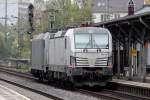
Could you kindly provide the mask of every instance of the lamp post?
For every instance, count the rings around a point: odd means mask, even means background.
[[[55,16],[53,14],[53,13],[49,15],[49,28],[52,29],[53,28],[53,24],[55,20]]]
[[[59,11],[55,9],[50,9],[47,11],[49,15],[48,17],[49,23],[49,28],[52,29],[53,27],[53,26],[55,19],[55,13]]]
[[[5,0],[5,41],[7,41],[6,32],[7,34],[7,0]]]

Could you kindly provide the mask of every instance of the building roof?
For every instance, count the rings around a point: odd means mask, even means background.
[[[132,38],[132,39],[137,41],[141,43],[144,43],[141,41],[146,40],[150,40],[150,34],[148,34],[150,30],[150,23],[148,23],[149,21],[150,12],[146,12],[144,13],[138,14],[127,16],[117,19],[111,20],[111,21],[96,23],[91,26],[99,27],[103,27],[107,28],[111,32],[113,39],[113,40],[117,40],[117,38],[123,43],[124,43],[124,39],[127,38]]]
[[[135,14],[139,14],[147,12],[150,12],[150,5],[144,5],[142,8],[135,12]]]
[[[133,20],[137,19],[135,20],[140,20],[140,18],[142,18],[149,17],[150,15],[150,11],[148,12],[146,12],[142,13],[129,16],[122,17],[118,19],[115,19],[103,22],[95,23],[91,26],[95,26],[93,27],[101,26],[110,24],[114,24],[115,25],[121,22],[122,23],[127,23],[127,21]]]
[[[128,6],[129,0],[93,0],[93,5],[92,3],[93,9],[92,8],[93,12],[93,13],[106,12],[107,10],[107,6],[109,8],[109,12],[126,12],[126,14],[128,10]],[[144,0],[136,0],[132,1],[135,3],[135,11],[140,8],[144,5]]]

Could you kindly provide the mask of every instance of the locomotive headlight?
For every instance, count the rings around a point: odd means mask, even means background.
[[[108,68],[112,68],[112,58],[110,56],[108,59],[108,65],[107,63],[108,67]]]

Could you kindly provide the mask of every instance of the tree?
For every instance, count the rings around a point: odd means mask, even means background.
[[[21,56],[23,58],[30,58],[30,53],[31,55],[30,50],[31,43],[30,42],[30,38],[28,34],[24,34],[22,46],[21,53],[20,57]]]
[[[46,32],[47,31],[49,26],[48,25],[48,13],[46,9],[46,5],[48,4],[44,3],[47,1],[44,2],[44,0],[34,0],[34,22],[33,26],[34,24],[34,29],[35,29],[33,33],[34,34],[43,33],[41,32]]]
[[[7,33],[6,34],[4,29],[5,29],[4,25],[0,24],[0,49],[1,47],[0,52],[0,57],[3,57],[16,56],[16,49],[17,45],[15,44],[16,45],[13,44],[17,37],[17,35],[16,31],[13,30],[13,27],[12,27],[8,25],[7,29]]]
[[[84,22],[90,21],[91,23],[92,19],[91,6],[91,0],[85,0],[87,1],[82,4],[84,4],[82,8],[79,8],[78,4],[74,2],[73,4],[72,0],[51,0],[51,2],[50,0],[48,4],[47,2],[47,10],[52,10],[52,8],[55,12],[53,14],[55,17],[54,27],[58,28],[59,27],[64,27],[76,24],[80,24]],[[52,13],[51,11],[48,13]]]
[[[82,0],[83,4],[83,7],[80,9],[82,9],[81,13],[82,17],[81,16],[82,20],[87,21],[92,21],[92,0]]]
[[[3,52],[5,51],[4,44],[4,33],[2,32],[0,32],[0,49],[1,47],[0,52],[0,57],[3,57],[5,53]]]

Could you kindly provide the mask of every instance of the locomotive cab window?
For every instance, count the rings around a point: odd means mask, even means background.
[[[97,33],[93,34],[93,39],[92,37],[93,43],[92,41],[93,45],[93,48],[99,48],[106,49],[104,48],[108,49],[109,45],[109,41],[108,43],[109,40],[108,35],[107,33],[102,33],[100,34]]]
[[[92,48],[91,39],[91,35],[87,33],[78,33],[76,34],[75,35],[75,47],[78,48],[82,48],[80,49],[87,48]]]
[[[108,49],[109,47],[109,37],[108,33],[75,33],[75,48],[78,49],[84,49],[85,48],[90,49],[94,49],[92,48],[97,49],[95,48],[99,49],[97,48],[102,49]]]

